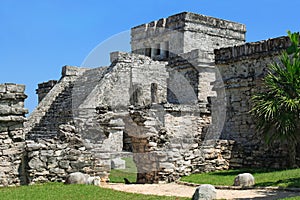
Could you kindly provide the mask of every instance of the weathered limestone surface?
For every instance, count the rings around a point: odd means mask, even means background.
[[[49,80],[49,81],[38,84],[38,90],[37,88],[36,92],[38,95],[38,102],[41,102],[43,99],[55,85],[58,82],[55,80]]]
[[[165,52],[169,52],[170,56],[189,52],[196,49],[212,52],[214,49],[229,46],[240,44],[243,44],[245,40],[245,34],[246,30],[245,25],[220,19],[187,12],[183,12],[175,15],[132,28],[131,33],[131,43],[132,51],[140,54],[147,55],[153,58],[162,59],[166,57]],[[160,55],[157,55],[157,49],[161,47]]]
[[[203,102],[207,102],[208,97],[216,96],[216,93],[212,90],[213,86],[212,85],[216,79],[216,75],[214,59],[214,53],[197,49],[190,52],[180,54],[168,61],[167,70],[169,74],[168,83],[168,102],[178,104],[194,104],[199,101]]]
[[[24,172],[24,157],[23,157],[25,142],[25,137],[23,129],[23,124],[26,120],[25,115],[28,111],[27,109],[24,109],[24,100],[28,97],[24,94],[25,86],[23,85],[11,84],[0,84],[0,186],[17,185],[23,184],[25,181],[22,172]]]
[[[30,139],[43,138],[51,138],[57,135],[60,125],[65,124],[71,123],[73,118],[72,113],[72,90],[74,81],[87,69],[65,66],[62,72],[62,77],[59,81],[43,99],[36,108],[30,115],[27,122],[25,124],[25,130],[26,138]]]
[[[104,178],[108,176],[110,169],[110,156],[104,155],[100,157],[95,155],[92,151],[85,146],[82,138],[76,131],[74,126],[66,125],[61,125],[57,137],[50,139],[26,140],[26,144],[25,148],[26,152],[25,156],[27,164],[27,169],[26,173],[27,181],[30,184],[53,181],[64,181],[67,175],[74,172],[80,172],[94,176],[99,176]]]
[[[235,167],[261,167],[282,168],[287,166],[287,160],[288,155],[286,150],[287,146],[276,146],[270,149],[266,145],[262,137],[257,133],[255,119],[251,116],[249,112],[251,108],[251,96],[258,92],[264,90],[261,86],[262,80],[266,73],[266,66],[273,62],[278,61],[278,56],[283,49],[287,48],[290,43],[286,37],[282,37],[255,43],[250,43],[240,46],[221,49],[215,51],[217,66],[220,72],[224,83],[227,103],[226,119],[221,138],[226,139],[235,140],[236,142],[232,154],[232,158],[230,161],[230,166]],[[218,94],[218,88],[216,87],[217,92]]]
[[[157,107],[148,108],[136,107],[131,110],[130,116],[137,125],[126,123],[125,130],[131,137],[133,152],[133,157],[137,166],[138,172],[138,182],[145,183],[172,182],[182,176],[197,172],[205,172],[219,170],[228,169],[229,165],[228,161],[231,156],[231,151],[234,141],[220,140],[206,140],[205,136],[210,120],[210,113],[205,109],[197,111],[195,106],[172,105],[166,104],[159,113]],[[160,114],[161,120],[157,119]],[[159,123],[163,121],[165,125]]]

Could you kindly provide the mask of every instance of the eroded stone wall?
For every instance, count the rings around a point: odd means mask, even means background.
[[[62,76],[60,80],[53,87],[42,100],[36,108],[30,115],[27,122],[25,124],[25,130],[26,138],[29,139],[34,140],[38,138],[52,138],[56,136],[58,132],[60,125],[73,123],[72,102],[72,91],[74,84],[75,80],[87,69],[68,66],[64,66],[62,70]]]
[[[184,12],[175,15],[135,27],[131,29],[131,47],[133,52],[148,56],[155,59],[163,59],[169,56],[172,57],[182,53],[186,53],[196,49],[212,52],[216,48],[225,47],[245,43],[245,34],[246,30],[245,25],[234,22],[224,20],[197,14],[188,12]]]
[[[27,97],[24,93],[25,87],[24,85],[10,84],[0,84],[0,186],[17,185],[23,184],[26,181],[24,175],[24,159],[25,139],[25,135],[23,129],[23,124],[26,120],[25,115],[28,111],[28,110],[24,108],[24,101]]]
[[[271,63],[279,61],[278,57],[281,51],[287,48],[290,45],[288,37],[282,37],[254,43],[250,43],[240,46],[221,49],[215,51],[217,66],[221,74],[225,89],[227,103],[226,118],[221,138],[228,139],[236,141],[233,151],[230,166],[235,167],[260,167],[283,168],[287,166],[287,159],[288,157],[286,149],[289,146],[280,146],[276,145],[272,148],[268,148],[264,141],[263,137],[257,132],[255,117],[250,115],[251,103],[251,98],[255,93],[263,91],[262,81],[267,71],[266,67]]]
[[[100,155],[92,151],[92,149],[86,146],[85,143],[80,134],[78,134],[75,127],[70,125],[61,125],[59,128],[59,132],[56,137],[49,139],[39,139],[35,141],[31,140],[26,140],[24,160],[26,161],[26,167],[25,174],[28,184],[40,183],[52,181],[52,182],[56,181],[60,182],[64,181],[67,175],[73,172],[82,172],[94,176],[101,176],[104,180],[107,179],[110,171],[110,155],[103,153]]]
[[[228,169],[230,165],[228,161],[231,156],[231,151],[234,141],[211,139],[206,138],[207,131],[211,121],[210,112],[202,105],[201,110],[196,106],[186,105],[166,104],[161,107],[157,105],[150,108],[142,107],[131,107],[130,116],[132,120],[131,124],[125,123],[125,129],[131,137],[133,153],[133,157],[138,169],[137,183],[146,183],[171,182],[182,176],[197,172],[205,172]]]
[[[50,91],[55,85],[58,82],[55,80],[49,80],[49,81],[38,84],[38,89],[36,89],[36,93],[38,96],[38,102],[41,102],[43,99]]]

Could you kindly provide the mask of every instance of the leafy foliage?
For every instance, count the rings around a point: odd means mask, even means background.
[[[253,107],[251,113],[256,117],[258,129],[261,130],[264,135],[267,142],[269,143],[276,140],[291,142],[294,146],[299,141],[300,133],[299,127],[300,101],[300,62],[299,33],[291,33],[289,30],[288,35],[291,41],[291,45],[287,50],[283,52],[278,63],[274,63],[268,66],[268,73],[264,80],[264,86],[266,91],[254,95],[252,99],[253,103]]]

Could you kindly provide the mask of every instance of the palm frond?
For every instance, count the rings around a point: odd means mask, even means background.
[[[263,84],[265,91],[255,94],[252,98],[253,107],[250,112],[257,118],[257,129],[265,135],[265,139],[268,143],[277,140],[293,142],[293,143],[299,141],[300,135],[299,125],[300,121],[300,62],[299,33],[294,33],[288,32],[292,44],[280,57],[280,62],[271,63],[268,67],[268,72],[263,81]]]

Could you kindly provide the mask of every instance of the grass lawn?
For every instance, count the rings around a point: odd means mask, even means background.
[[[193,174],[189,176],[183,177],[182,176],[181,181],[201,184],[224,185],[228,186],[233,185],[234,180],[235,176],[241,173],[248,172],[252,174],[255,178],[255,182],[256,182],[255,186],[269,186],[292,187],[296,187],[300,188],[300,167],[299,169],[281,170],[276,170],[278,171],[273,170],[263,169],[246,169],[232,170],[213,172],[209,173]]]
[[[61,183],[46,183],[48,184],[28,186],[0,188],[0,199],[3,200],[54,200],[52,199],[59,200],[113,200],[149,200],[187,200],[191,198],[172,197],[160,196],[148,195],[136,194],[121,192],[90,185],[65,185]]]
[[[137,169],[135,164],[132,158],[122,158],[126,163],[126,168],[121,170],[115,169],[113,169],[111,170],[109,178],[110,178],[110,182],[115,183],[124,183],[124,178],[126,178],[131,182],[136,182],[137,173]]]

